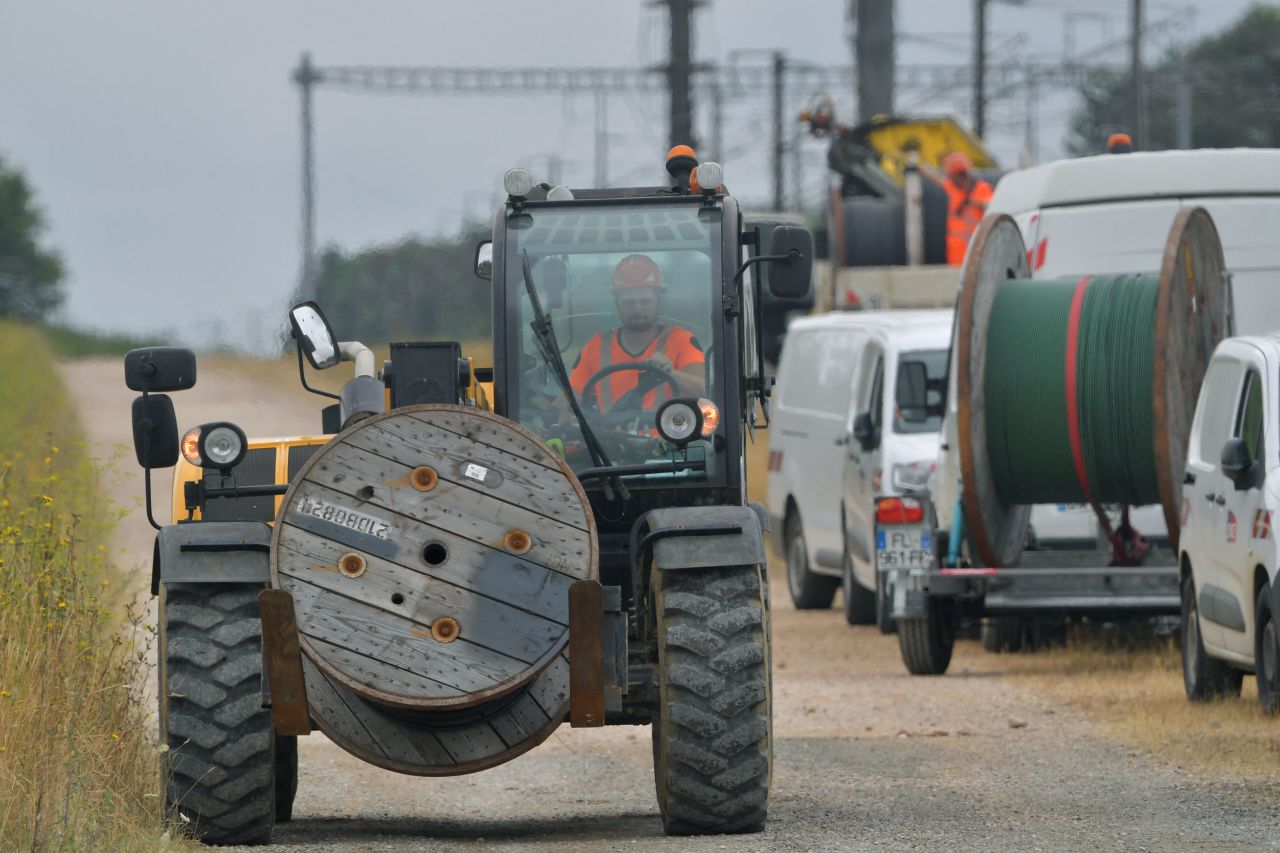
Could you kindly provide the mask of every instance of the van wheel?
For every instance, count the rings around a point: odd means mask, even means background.
[[[951,660],[954,643],[954,621],[950,601],[928,596],[925,601],[926,613],[924,618],[898,619],[898,634],[901,656],[908,671],[914,675],[940,675],[945,673]]]
[[[1198,610],[1193,577],[1189,572],[1182,586],[1181,617],[1181,646],[1185,692],[1190,701],[1206,701],[1225,696],[1238,696],[1241,690],[1243,673],[1221,661],[1210,657],[1205,651],[1199,629]]]
[[[1273,715],[1280,712],[1280,636],[1271,599],[1271,587],[1264,587],[1259,593],[1255,614],[1255,667],[1259,700],[1264,713]]]
[[[877,623],[875,592],[864,588],[854,576],[852,558],[846,546],[843,563],[842,578],[843,608],[846,621],[851,625],[868,625]]]
[[[787,575],[790,594],[797,609],[827,609],[832,604],[839,579],[816,574],[812,571],[809,563],[807,547],[799,517],[793,514],[788,517],[785,532]]]
[[[896,633],[896,623],[892,615],[893,597],[893,588],[887,582],[887,575],[877,569],[876,574],[875,605],[875,622],[881,634],[888,635]]]

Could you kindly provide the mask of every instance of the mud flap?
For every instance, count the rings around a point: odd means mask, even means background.
[[[277,736],[310,735],[311,727],[293,599],[287,591],[268,588],[259,594],[266,681],[263,691],[263,704],[271,708],[275,732]]]

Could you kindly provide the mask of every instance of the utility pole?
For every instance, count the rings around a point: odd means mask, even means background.
[[[894,109],[895,55],[894,0],[851,0],[855,25],[853,45],[854,59],[857,70],[857,98],[859,123],[866,123],[879,114],[892,114]]]
[[[974,132],[980,139],[985,136],[985,120],[986,34],[986,17],[988,0],[973,0],[974,23],[973,66],[973,118]]]
[[[1186,68],[1184,54],[1182,67],[1177,73],[1175,79],[1175,125],[1174,129],[1175,147],[1182,150],[1189,150],[1192,146],[1192,85],[1191,74]]]
[[[1147,150],[1148,144],[1145,109],[1145,82],[1143,78],[1142,49],[1141,40],[1143,15],[1142,8],[1142,0],[1131,0],[1131,28],[1130,41],[1131,63],[1131,118],[1136,150]]]
[[[320,78],[313,68],[309,53],[303,53],[299,66],[296,70],[293,79],[300,86],[301,101],[302,177],[301,254],[299,274],[299,293],[302,299],[309,299],[315,296],[315,223],[316,219],[314,157],[313,143],[314,133],[312,114],[312,87]]]
[[[594,91],[595,107],[595,127],[594,186],[600,188],[608,186],[608,166],[607,162],[609,142],[608,135],[607,94],[604,88],[600,87]]]
[[[670,23],[670,50],[667,68],[670,112],[670,145],[695,145],[692,120],[693,108],[691,93],[692,61],[692,15],[696,0],[661,0],[668,8]]]
[[[780,211],[785,209],[784,183],[784,156],[785,152],[784,137],[784,87],[786,64],[785,55],[781,52],[774,52],[772,56],[773,68],[773,108],[772,155],[771,159],[773,182],[773,210]]]

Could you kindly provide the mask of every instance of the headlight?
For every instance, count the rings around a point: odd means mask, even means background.
[[[549,190],[546,197],[548,201],[564,201],[573,200],[574,196],[571,190],[566,185],[558,185]]]
[[[206,468],[229,469],[238,464],[244,457],[247,445],[245,434],[238,426],[228,422],[214,422],[192,428],[183,436],[181,447],[183,456],[190,464]]]
[[[891,471],[891,484],[897,492],[917,492],[926,490],[933,470],[933,463],[926,461],[920,461],[911,463],[894,465]]]
[[[658,409],[656,420],[657,427],[661,436],[669,442],[680,445],[686,444],[700,433],[702,426],[702,418],[701,413],[691,400],[670,400]]]

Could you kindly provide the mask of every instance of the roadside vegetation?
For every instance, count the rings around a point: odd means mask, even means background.
[[[155,849],[162,845],[157,755],[140,693],[149,627],[125,611],[131,598],[116,584],[105,543],[116,512],[104,499],[106,489],[79,436],[75,415],[57,374],[54,354],[42,332],[16,322],[0,322],[0,362],[23,368],[0,371],[0,838],[5,849]]]
[[[998,656],[1011,674],[1052,698],[1083,711],[1115,739],[1199,775],[1243,782],[1274,784],[1280,772],[1280,722],[1261,713],[1253,677],[1246,676],[1241,696],[1204,703],[1189,703],[1182,684],[1181,659],[1176,636],[1156,636],[1150,628],[1125,630],[1082,627],[1074,629],[1066,647],[1042,652]]]

